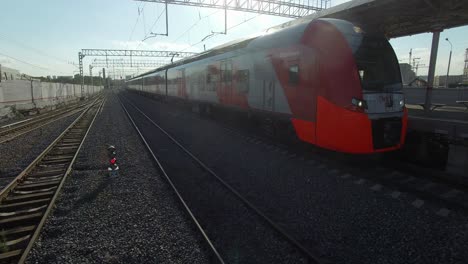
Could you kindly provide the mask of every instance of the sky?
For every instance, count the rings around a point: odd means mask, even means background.
[[[0,20],[2,27],[0,34],[0,65],[17,69],[24,73],[34,76],[61,75],[69,76],[78,73],[78,52],[82,49],[91,48],[114,49],[137,49],[183,51],[199,52],[216,46],[232,40],[260,32],[268,28],[292,20],[287,18],[232,11],[228,11],[228,35],[217,34],[201,42],[201,40],[213,32],[224,31],[224,11],[217,9],[169,5],[169,36],[157,36],[141,41],[153,33],[165,33],[164,4],[152,3],[129,0],[82,0],[78,1],[50,0],[35,1],[31,0],[2,0],[2,13]],[[449,38],[453,46],[453,52],[450,74],[459,74],[463,72],[465,51],[468,47],[468,26],[446,30],[442,32],[435,75],[446,75],[450,45],[444,38]],[[400,62],[408,62],[410,49],[413,49],[413,57],[419,57],[421,64],[429,65],[429,59],[432,34],[421,34],[390,40]],[[89,71],[89,65],[96,57],[85,57],[84,62],[85,76]],[[123,74],[129,74],[137,71],[143,72],[149,69],[127,69]],[[419,75],[427,75],[427,68],[421,67],[418,72]],[[331,0],[332,7],[348,0]],[[121,69],[107,69],[118,74],[122,75]]]

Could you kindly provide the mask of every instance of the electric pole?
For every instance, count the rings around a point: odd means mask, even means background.
[[[91,65],[89,65],[89,69],[91,81],[91,87],[93,87],[93,79],[92,70],[93,66]],[[88,90],[88,97],[89,95],[89,88]],[[93,90],[95,89],[93,88],[92,88]]]
[[[449,88],[449,73],[451,61],[452,51],[453,47],[451,42],[450,42],[448,38],[446,38],[446,41],[449,42],[450,46],[451,46],[449,58],[447,71],[446,80],[446,88]]]

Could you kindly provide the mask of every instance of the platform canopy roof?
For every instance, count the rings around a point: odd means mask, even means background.
[[[367,32],[383,32],[388,38],[393,38],[411,35],[428,32],[440,31],[446,29],[459,26],[468,25],[468,0],[353,0],[336,6],[335,6],[284,24],[277,27],[285,27],[289,25],[298,23],[317,18],[334,18],[347,20],[363,27]]]

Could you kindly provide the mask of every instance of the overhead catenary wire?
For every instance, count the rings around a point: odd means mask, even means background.
[[[228,28],[228,30],[234,29],[235,28],[256,18],[262,15],[263,14],[260,14],[255,16],[243,21],[244,22],[239,23]],[[206,38],[205,38],[200,41],[193,44],[179,51],[180,52],[184,51],[201,43],[204,41],[205,41]],[[219,35],[222,35],[220,34],[213,34],[212,37]]]
[[[199,16],[199,20],[198,20],[193,24],[185,31],[176,38],[173,42],[175,42],[177,41],[188,32],[194,27],[197,25],[198,25],[198,23],[204,19],[208,18],[213,15],[221,11],[222,10],[218,10],[208,15],[204,16],[203,17]]]
[[[152,30],[161,17],[164,13],[166,9],[167,8],[164,8],[155,21],[152,25],[149,31],[151,33]]]
[[[144,9],[140,12],[142,13],[143,25],[143,30],[145,36],[146,34],[146,23],[145,18]]]
[[[146,4],[146,3],[147,2],[143,3],[143,6],[140,2],[137,7],[138,11],[138,15],[135,23],[130,34],[128,41],[131,41],[132,38],[137,25],[141,14],[140,9],[141,4],[143,9],[144,8]],[[127,42],[126,49],[128,49],[128,44]]]
[[[65,64],[69,64],[69,60],[67,60],[45,52],[38,49],[24,44],[18,41],[7,39],[5,35],[0,34],[0,38],[1,38],[9,42],[11,42],[23,48],[34,52],[48,58],[52,58]]]
[[[164,12],[165,12],[166,8],[164,8],[155,21],[152,25],[150,29],[148,34],[145,33],[145,35],[143,39],[143,40],[140,41],[136,49],[138,49],[141,45],[150,35],[155,34],[151,32],[153,31],[152,30],[161,17]]]
[[[52,69],[45,67],[36,65],[22,60],[0,52],[0,55],[7,57],[22,63],[25,64],[32,66],[36,68],[37,68],[44,70],[49,71]]]
[[[228,28],[228,30],[230,30],[237,27],[238,26],[239,26],[256,18],[262,15],[263,14],[259,14],[255,16],[243,21],[243,22],[237,24]]]

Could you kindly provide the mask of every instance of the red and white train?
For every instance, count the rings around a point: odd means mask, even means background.
[[[358,27],[346,21],[334,19],[316,19],[297,23],[286,24],[270,29],[262,35],[229,43],[187,59],[182,60],[136,77],[127,82],[128,89],[182,99],[197,105],[202,109],[213,107],[221,107],[249,113],[245,116],[261,116],[279,120],[287,120],[300,140],[331,150],[349,153],[371,153],[389,151],[399,149],[404,143],[407,125],[407,116],[398,61],[392,48],[387,39],[382,35],[368,34]]]

